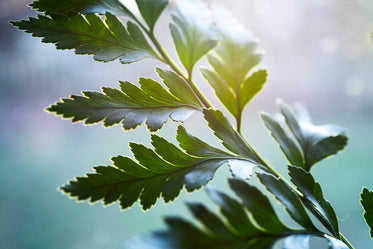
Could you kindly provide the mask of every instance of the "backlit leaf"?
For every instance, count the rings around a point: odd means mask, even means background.
[[[142,16],[148,25],[151,31],[152,30],[153,30],[155,24],[161,14],[168,4],[169,0],[136,0],[136,2]]]
[[[170,29],[174,42],[175,47],[179,58],[184,67],[187,71],[190,77],[194,66],[197,61],[214,47],[216,46],[217,42],[215,38],[215,34],[207,6],[204,2],[197,0],[188,1],[182,0],[178,0],[176,3],[178,13],[172,16],[173,21],[170,25]]]
[[[93,14],[89,14],[85,15],[75,14],[68,17],[61,15],[53,15],[50,17],[40,15],[36,18],[29,17],[29,20],[24,20],[17,22],[12,22],[12,24],[36,37],[43,37],[42,42],[55,44],[57,49],[75,49],[75,54],[93,54],[95,60],[106,62],[119,58],[122,63],[132,63],[147,58],[159,58],[151,47],[136,24],[128,22],[126,29],[120,20],[110,13],[106,13],[104,21],[100,16]]]
[[[132,16],[132,13],[124,6],[120,0],[36,0],[30,4],[31,7],[40,12],[43,12],[47,14],[68,14],[71,12],[86,14],[94,13],[105,14],[107,11],[115,15],[119,15]]]
[[[159,77],[163,79],[163,83],[168,87],[171,93],[175,96],[181,101],[185,103],[189,103],[193,105],[200,106],[202,106],[201,102],[199,101],[197,96],[195,94],[191,88],[186,82],[186,81],[172,71],[164,70],[157,68],[156,70],[159,76]]]
[[[121,90],[110,88],[103,88],[103,93],[95,92],[83,92],[84,96],[79,96],[73,95],[68,99],[62,99],[62,102],[57,103],[48,108],[48,111],[53,112],[66,118],[72,118],[72,122],[83,121],[84,119],[85,124],[91,124],[103,121],[104,126],[110,126],[122,122],[124,129],[133,129],[145,121],[147,126],[151,131],[155,131],[161,128],[166,121],[170,118],[176,121],[184,121],[194,112],[201,109],[200,105],[195,105],[181,101],[190,99],[186,98],[180,98],[172,94],[170,89],[168,91],[159,83],[151,79],[140,78],[140,88],[128,82],[120,82],[120,86]],[[164,82],[168,82],[167,78]],[[171,87],[177,87],[176,85]]]
[[[207,56],[209,64],[212,66],[213,70],[201,68],[201,72],[214,90],[217,96],[230,113],[236,118],[240,117],[245,106],[262,88],[266,80],[267,74],[266,70],[258,70],[250,75],[249,72],[261,61],[262,53],[257,50],[257,41],[250,33],[243,29],[231,15],[224,9],[218,6],[214,8],[216,26],[219,31],[219,45],[214,49],[214,53],[211,53]]]
[[[214,176],[216,170],[221,166],[228,162],[239,161],[246,161],[244,159],[219,150],[201,141],[199,144],[194,144],[194,150],[189,153],[184,152],[163,138],[153,134],[152,137],[152,144],[155,149],[148,148],[143,145],[134,143],[129,143],[135,160],[128,157],[118,156],[112,158],[113,166],[99,166],[94,168],[95,172],[88,174],[84,177],[78,177],[73,181],[62,187],[63,191],[80,200],[90,199],[91,203],[102,199],[106,205],[118,200],[123,209],[130,207],[139,200],[143,209],[147,209],[154,205],[158,198],[162,196],[165,202],[173,201],[179,194],[184,185],[188,191],[193,191],[200,188],[208,183]],[[178,130],[177,138],[180,142],[181,147],[199,140],[189,134],[180,126]],[[248,167],[251,167],[250,162]]]

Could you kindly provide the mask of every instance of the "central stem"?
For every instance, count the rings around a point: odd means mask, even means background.
[[[191,88],[201,102],[205,108],[209,108],[212,106],[211,105],[199,90],[193,82],[191,78],[192,73],[190,71],[189,76],[190,77],[186,77],[175,64],[170,57],[169,57],[152,32],[147,32],[148,35],[157,49],[161,56],[164,60],[166,64],[168,64],[174,72],[184,79]]]

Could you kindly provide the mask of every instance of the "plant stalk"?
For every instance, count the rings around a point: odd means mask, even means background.
[[[157,49],[163,59],[164,59],[165,63],[169,65],[171,69],[186,81],[198,98],[206,109],[212,107],[211,105],[195,85],[190,77],[186,77],[167,54],[156,38],[153,32],[146,31],[149,37]],[[188,74],[191,76],[191,73]]]
[[[344,237],[342,233],[338,234],[340,235],[340,239],[351,249],[355,249],[354,248],[348,240]]]
[[[211,105],[199,90],[192,80],[192,72],[188,72],[188,77],[185,76],[168,55],[163,48],[156,38],[153,30],[148,30],[138,19],[134,18],[135,20],[146,33],[158,51],[162,60],[165,64],[169,65],[172,70],[186,81],[201,102],[205,108],[210,108]],[[274,169],[264,161],[254,149],[243,136],[241,131],[242,115],[243,112],[239,98],[238,98],[240,90],[238,85],[237,91],[237,95],[238,115],[236,118],[236,129],[239,134],[247,144],[252,152],[255,156],[257,160],[258,160],[270,171],[277,177],[287,182],[287,180],[283,177]],[[340,233],[340,238],[350,249],[354,249],[350,242]],[[287,184],[300,195],[302,194],[289,183]],[[317,214],[316,217],[320,218]]]

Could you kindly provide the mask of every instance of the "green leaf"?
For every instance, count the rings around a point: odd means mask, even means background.
[[[373,238],[373,191],[369,191],[367,188],[363,188],[362,192],[361,193],[361,203],[364,209],[364,217],[367,224],[369,226],[370,232],[371,237]]]
[[[300,200],[298,196],[281,178],[277,178],[271,175],[264,173],[258,172],[257,175],[260,181],[267,189],[270,192],[274,195],[277,200],[285,206],[286,210],[295,221],[306,229],[314,231],[317,231],[317,228],[313,224],[309,217]]]
[[[229,87],[227,87],[226,82],[215,72],[211,70],[209,70],[205,68],[201,68],[200,70],[203,76],[209,83],[214,90],[216,95],[220,100],[227,110],[236,118],[239,114],[239,108],[237,104],[237,96],[233,89]]]
[[[203,225],[205,227],[212,233],[217,235],[217,237],[229,239],[233,238],[233,234],[231,232],[226,226],[222,220],[219,217],[209,210],[202,204],[188,202],[190,203],[187,203],[189,210],[193,213],[194,217],[198,219]]]
[[[215,8],[215,18],[216,26],[219,31],[219,45],[214,49],[214,53],[211,53],[207,56],[209,64],[212,66],[213,70],[201,69],[202,74],[209,83],[222,103],[235,118],[239,119],[245,106],[262,88],[266,81],[267,75],[266,70],[259,70],[251,74],[248,73],[260,62],[262,55],[257,49],[257,41],[251,34],[244,30],[230,14],[220,8]]]
[[[249,76],[245,80],[240,86],[240,99],[241,109],[243,109],[247,103],[251,101],[257,93],[259,93],[265,83],[267,79],[267,71],[262,69],[257,71],[256,71]]]
[[[91,124],[103,121],[104,126],[111,126],[123,122],[123,129],[134,129],[146,119],[146,124],[150,131],[155,131],[161,128],[166,121],[170,118],[176,121],[184,122],[192,113],[201,108],[199,105],[194,105],[184,102],[179,98],[168,91],[159,83],[151,79],[141,78],[139,82],[141,87],[140,88],[128,82],[120,82],[121,91],[113,88],[103,88],[103,93],[95,92],[83,92],[84,96],[79,96],[73,95],[68,99],[62,99],[62,102],[57,103],[48,108],[48,111],[53,112],[66,118],[72,118],[72,122],[83,121],[84,119],[85,124]]]
[[[279,100],[278,103],[281,114],[285,117],[286,124],[292,135],[287,134],[284,127],[281,122],[272,117],[267,114],[262,114],[262,117],[266,126],[271,132],[272,135],[278,143],[290,163],[309,171],[314,164],[323,159],[333,155],[344,149],[347,142],[347,137],[343,128],[335,125],[325,125],[317,126],[312,124],[308,112],[303,108],[299,106],[296,109],[291,107],[281,100]]]
[[[136,0],[136,2],[142,16],[148,25],[151,31],[152,30],[153,30],[155,24],[159,17],[166,7],[170,1],[166,0]]]
[[[147,58],[159,58],[147,41],[138,27],[135,23],[128,22],[126,29],[118,18],[107,12],[104,20],[99,16],[95,14],[89,14],[85,15],[75,14],[68,17],[61,15],[53,15],[50,17],[40,15],[36,18],[29,17],[29,20],[24,20],[11,23],[27,33],[31,33],[36,37],[43,37],[42,42],[55,44],[57,49],[75,49],[75,54],[93,54],[95,60],[106,62],[120,58],[121,63],[132,63]]]
[[[226,152],[211,146],[197,138],[187,133],[185,129],[179,125],[177,133],[177,141],[179,142],[179,146],[183,149],[189,154],[198,157],[206,157],[204,158],[212,157],[231,158],[225,162],[228,164],[233,175],[243,178],[249,178],[253,173],[254,168],[258,166],[250,160],[242,158]],[[197,170],[195,176],[197,179],[201,177],[199,176]]]
[[[303,194],[302,201],[305,206],[312,212],[333,235],[339,238],[339,230],[338,221],[334,210],[328,201],[324,197],[319,183],[315,181],[311,174],[299,167],[289,166],[288,169],[291,180],[295,185],[299,191]]]
[[[238,201],[219,191],[211,189],[212,188],[207,188],[207,192],[209,196],[220,208],[221,212],[228,221],[232,229],[232,233],[239,235],[237,236],[245,237],[254,236],[260,234],[261,232],[251,221],[247,214],[244,210],[242,205]]]
[[[204,109],[203,112],[206,119],[210,128],[214,131],[214,133],[218,138],[222,140],[222,144],[229,150],[234,153],[245,158],[251,159],[257,166],[261,166],[265,168],[265,164],[262,159],[258,156],[250,146],[241,136],[231,125],[228,120],[219,110],[209,109],[210,110]]]
[[[163,138],[153,134],[152,141],[153,149],[148,148],[140,144],[130,143],[131,150],[136,161],[128,157],[118,156],[112,158],[113,166],[99,166],[94,168],[95,172],[88,174],[84,177],[79,177],[62,187],[63,191],[80,200],[90,199],[91,203],[102,199],[106,205],[119,200],[122,209],[130,207],[139,200],[143,209],[147,209],[154,205],[157,199],[162,196],[165,202],[173,201],[179,194],[184,185],[188,191],[193,191],[200,188],[208,183],[214,176],[216,170],[227,162],[242,161],[246,160],[229,154],[207,145],[203,142],[194,145],[194,154],[186,153]],[[197,139],[189,134],[180,126],[178,130],[177,139],[181,141],[181,145],[189,144]]]
[[[209,248],[224,249],[221,245],[217,244],[215,240],[208,234],[201,230],[191,223],[181,218],[175,217],[167,217],[165,221],[169,230],[164,231],[160,231],[154,232],[151,236],[134,240],[128,242],[125,248],[132,249],[142,249],[146,248],[153,249],[164,249],[169,248],[176,249],[188,249],[205,248]]]
[[[159,77],[163,79],[163,83],[168,87],[171,93],[175,96],[181,101],[185,103],[189,103],[196,106],[201,106],[202,108],[202,105],[195,93],[194,93],[192,89],[187,83],[187,82],[175,73],[174,72],[157,68],[156,70],[159,76]]]
[[[180,0],[176,2],[178,13],[172,16],[173,21],[170,25],[170,30],[173,38],[176,51],[181,62],[188,73],[188,76],[191,77],[192,71],[194,66],[199,59],[209,52],[212,48],[216,46],[217,42],[214,36],[213,27],[209,15],[208,16],[209,11],[207,5],[201,1],[182,1]]]
[[[255,187],[248,184],[242,180],[233,178],[234,179],[229,179],[229,183],[232,190],[239,196],[243,203],[250,212],[258,225],[262,227],[266,232],[271,233],[279,233],[284,232],[289,230],[279,219],[276,214],[274,210],[267,197],[260,192],[260,190]]]
[[[288,135],[280,120],[276,120],[275,118],[270,116],[270,115],[265,113],[261,113],[261,117],[265,125],[275,139],[278,143],[281,149],[289,162],[293,165],[301,167],[304,167],[305,164],[302,150],[296,141],[292,137]]]
[[[121,15],[128,16],[132,17],[133,14],[118,0],[38,0],[31,3],[30,6],[39,12],[43,12],[47,14],[68,14],[71,12],[86,14],[94,13],[105,14],[107,11],[115,15]]]
[[[239,196],[243,204],[227,195],[215,190],[208,189],[208,196],[219,206],[221,214],[216,214],[201,204],[195,203],[189,203],[188,206],[194,216],[199,222],[199,226],[194,225],[190,222],[177,217],[166,218],[167,230],[155,232],[150,236],[139,240],[129,242],[126,247],[129,249],[140,249],[144,248],[153,249],[173,248],[182,249],[209,248],[226,249],[272,249],[280,247],[274,245],[283,238],[284,241],[283,249],[310,249],[309,239],[313,236],[327,239],[332,249],[346,249],[343,242],[334,238],[321,233],[317,231],[307,230],[292,230],[285,227],[275,214],[267,199],[261,195],[257,196],[258,190],[241,180],[231,179],[230,183],[232,188]],[[265,230],[256,226],[265,224],[271,229]],[[245,210],[245,207],[251,212],[250,217]],[[256,223],[252,223],[251,216],[255,219]]]

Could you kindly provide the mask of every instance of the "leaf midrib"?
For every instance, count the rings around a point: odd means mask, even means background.
[[[195,106],[183,104],[184,105],[165,105],[161,106],[145,107],[125,107],[127,106],[121,107],[70,107],[67,109],[82,109],[86,110],[88,109],[95,110],[100,109],[98,110],[111,109],[116,109],[121,110],[119,109],[138,110],[157,109],[167,108],[170,109],[176,109],[184,107],[186,107],[197,110],[200,110],[200,108],[195,107]],[[68,104],[65,102],[61,104]],[[56,104],[55,106],[57,106]]]

